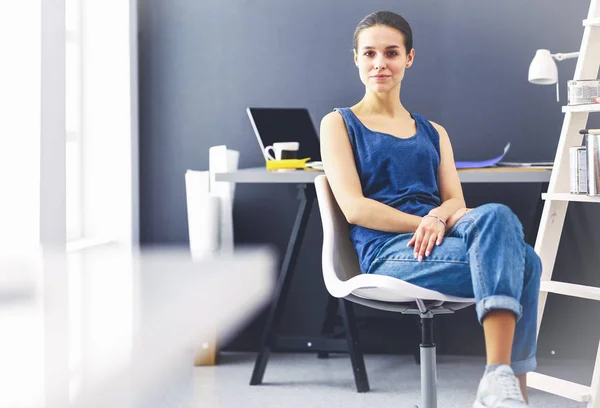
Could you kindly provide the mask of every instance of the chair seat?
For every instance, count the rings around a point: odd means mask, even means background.
[[[418,299],[426,301],[437,301],[467,303],[474,303],[476,299],[470,298],[465,298],[446,295],[436,291],[423,288],[390,276],[369,274],[361,274],[339,283],[337,288],[339,297],[345,297],[351,294],[366,299],[384,302],[413,302]]]

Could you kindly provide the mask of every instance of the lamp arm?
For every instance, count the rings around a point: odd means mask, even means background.
[[[570,53],[560,53],[552,54],[552,57],[558,61],[562,61],[562,60],[575,58],[579,57],[579,52],[574,52]]]

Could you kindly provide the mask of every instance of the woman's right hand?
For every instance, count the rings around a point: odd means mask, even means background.
[[[465,214],[471,210],[470,208],[461,208],[458,210],[452,215],[448,218],[447,222],[446,231],[450,231],[450,230]]]

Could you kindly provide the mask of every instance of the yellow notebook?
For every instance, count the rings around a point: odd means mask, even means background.
[[[274,160],[270,160],[266,161],[266,166],[267,170],[290,169],[303,169],[306,167],[306,163],[311,159],[309,158],[304,158],[302,159],[292,159]]]

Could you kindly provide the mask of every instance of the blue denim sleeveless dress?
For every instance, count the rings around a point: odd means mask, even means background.
[[[424,216],[432,209],[441,205],[438,183],[438,170],[440,162],[439,134],[429,121],[417,114],[410,114],[416,123],[417,133],[410,138],[399,138],[389,134],[370,130],[359,120],[349,108],[335,108],[344,118],[352,147],[357,170],[364,196],[386,204],[408,214]],[[397,234],[374,230],[356,225],[350,225],[350,233],[363,273],[367,273],[371,264],[382,245],[389,239]]]

